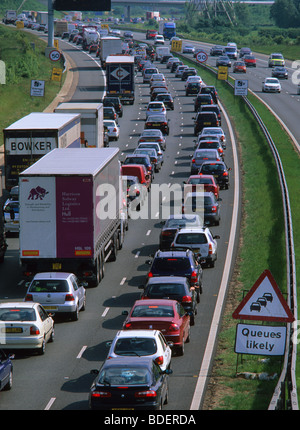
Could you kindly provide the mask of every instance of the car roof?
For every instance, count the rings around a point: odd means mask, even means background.
[[[153,277],[148,279],[147,284],[147,286],[151,284],[155,284],[171,282],[174,283],[187,283],[187,279],[186,277],[176,276],[171,276],[173,277],[167,276],[160,276],[156,277]]]
[[[2,302],[4,303],[0,303],[0,308],[33,308],[39,303],[33,302]]]
[[[148,330],[142,329],[136,329],[134,330],[122,330],[118,331],[115,337],[119,338],[138,337],[142,337],[140,336],[152,338],[156,336],[159,332],[159,330],[152,330],[146,329]]]
[[[66,272],[42,272],[36,274],[33,279],[58,279],[62,280],[63,279],[67,279],[74,274]]]
[[[102,369],[105,368],[117,366],[122,366],[122,367],[126,366],[135,367],[146,367],[150,369],[152,368],[153,359],[152,357],[140,356],[131,356],[125,357],[127,356],[123,356],[121,357],[117,357],[106,359],[104,363],[103,364]]]

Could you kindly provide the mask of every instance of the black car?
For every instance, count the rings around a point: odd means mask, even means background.
[[[279,79],[281,78],[284,79],[288,79],[288,71],[285,67],[277,66],[272,69],[272,77],[275,77]]]
[[[225,55],[218,57],[218,59],[216,61],[216,67],[222,66],[231,67],[231,62],[230,58],[226,55]]]
[[[167,299],[176,300],[181,303],[186,312],[189,312],[190,318],[190,324],[194,326],[195,320],[195,316],[197,313],[197,297],[196,290],[190,286],[188,279],[186,277],[166,276],[160,277],[155,277],[148,279],[148,281],[144,288],[144,291],[141,296],[141,299]]]
[[[114,108],[115,107],[109,106],[105,106],[107,107],[103,107],[103,119],[113,120],[117,122],[115,123],[118,123],[118,116]]]
[[[171,215],[164,223],[162,229],[160,233],[159,244],[159,250],[169,250],[175,236],[178,230],[182,228],[191,227],[202,227],[202,222],[198,215],[189,215],[182,214],[178,215]]]
[[[198,112],[203,112],[212,111],[216,113],[219,121],[219,126],[221,126],[221,110],[219,106],[220,105],[214,104],[213,105],[209,104],[210,105],[201,104],[200,108],[199,108]]]
[[[221,161],[217,161],[219,162],[207,162],[203,163],[199,171],[199,174],[202,174],[213,175],[220,188],[227,189],[229,188],[229,173],[228,173],[231,169],[232,168],[227,168],[226,164]]]
[[[149,114],[146,121],[145,122],[145,129],[159,129],[164,134],[169,135],[169,124],[167,119],[165,115],[163,114]]]
[[[193,117],[194,121],[194,135],[196,136],[201,132],[204,127],[218,127],[220,126],[218,118],[216,113],[212,111],[208,111],[210,112],[198,112],[196,116],[197,117]]]
[[[188,82],[186,88],[186,96],[189,96],[191,94],[198,94],[200,90],[201,86],[202,85],[198,82]]]
[[[128,154],[125,159],[123,163],[123,165],[134,164],[141,164],[145,166],[148,173],[151,174],[152,181],[154,178],[154,171],[153,166],[150,159],[149,155],[145,154],[144,155],[140,154]]]
[[[174,56],[171,54],[166,55],[162,56],[160,63],[167,63],[170,57],[171,58]]]
[[[184,70],[182,74],[181,79],[182,81],[187,80],[188,77],[191,76],[196,76],[197,74],[197,70],[194,68],[188,68]]]
[[[172,95],[168,93],[158,93],[156,96],[155,100],[158,101],[162,101],[167,109],[175,110],[174,109],[174,101]]]
[[[168,402],[168,375],[172,373],[172,369],[167,369],[162,371],[158,364],[150,357],[141,356],[139,357],[132,356],[128,357],[123,356],[119,358],[113,358],[107,359],[99,370],[92,370],[91,373],[97,375],[90,389],[89,398],[89,405],[91,409],[109,410],[114,409],[154,410],[159,409]]]
[[[173,74],[179,65],[183,65],[183,62],[181,61],[176,61],[175,63],[174,61],[171,67],[171,72],[173,72]]]
[[[124,38],[134,39],[133,38],[133,32],[131,31],[124,31]]]
[[[202,283],[203,271],[200,263],[195,258],[194,253],[190,250],[186,250],[182,251],[178,250],[174,251],[171,250],[167,251],[158,250],[156,253],[152,261],[148,261],[145,263],[151,264],[148,274],[148,279],[153,277],[164,276],[185,276],[189,281],[191,287],[195,287],[197,294],[197,302],[200,302],[200,293],[202,293]]]
[[[198,93],[203,94],[211,94],[212,98],[213,98],[213,102],[214,104],[218,104],[218,96],[217,91],[215,87],[216,86],[212,86],[206,85],[208,86],[201,86],[200,92]]]
[[[107,96],[103,98],[103,106],[106,107],[112,106],[115,110],[119,117],[122,117],[123,115],[123,107],[119,97]]]
[[[169,94],[169,90],[167,88],[161,87],[157,87],[159,88],[154,88],[151,94],[150,99],[152,101],[156,101],[157,99],[158,94]]]
[[[213,56],[218,56],[222,55],[224,47],[220,45],[216,45],[212,47],[211,47],[210,51],[210,55]]]
[[[209,104],[213,105],[213,98],[211,94],[212,93],[199,93],[195,99],[194,100],[194,111],[197,112],[202,104],[206,105]]]

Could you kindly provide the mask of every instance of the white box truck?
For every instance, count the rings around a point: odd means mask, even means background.
[[[28,115],[15,122],[3,130],[4,135],[5,181],[5,185],[8,190],[18,184],[19,173],[31,165],[44,155],[56,148],[80,147],[80,133],[81,129],[80,122],[80,114],[52,113],[37,112]]]
[[[20,174],[19,196],[20,206],[20,259],[24,277],[29,278],[38,272],[58,271],[73,272],[82,280],[88,281],[91,286],[97,286],[104,275],[104,265],[107,260],[114,261],[123,241],[120,202],[120,163],[118,158],[119,148],[100,148],[82,149],[73,148],[66,150],[56,148]]]
[[[156,53],[155,56],[156,60],[160,61],[161,60],[163,56],[170,55],[170,48],[166,46],[156,46],[155,51],[156,49]]]
[[[113,55],[122,54],[122,41],[120,38],[111,36],[107,36],[100,39],[99,43],[100,47],[100,55],[99,55],[101,63],[102,68],[105,70],[106,66],[106,60],[109,55]]]
[[[94,103],[66,102],[58,105],[54,112],[59,113],[73,113],[71,114],[79,113],[81,116],[81,147],[94,148],[92,147],[100,148],[104,146],[103,137],[104,132],[103,127],[103,103]]]

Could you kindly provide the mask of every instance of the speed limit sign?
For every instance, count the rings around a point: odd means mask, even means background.
[[[49,56],[50,60],[55,61],[56,61],[60,60],[61,56],[61,52],[57,50],[52,50],[51,52],[50,50]]]
[[[206,62],[208,58],[208,56],[206,52],[202,51],[198,51],[196,55],[196,60],[200,63]]]

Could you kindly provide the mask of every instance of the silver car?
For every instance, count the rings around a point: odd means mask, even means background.
[[[65,313],[70,314],[73,321],[78,320],[79,310],[85,310],[86,302],[86,295],[85,284],[81,284],[75,275],[71,273],[59,272],[46,272],[44,273],[39,273],[35,275],[28,288],[24,301],[28,302],[31,301],[41,303],[45,310],[55,313]]]
[[[174,240],[172,244],[172,248],[176,250],[176,248],[187,247],[191,249],[194,253],[197,258],[201,260],[202,263],[207,263],[210,267],[214,267],[215,262],[217,259],[217,243],[216,239],[221,238],[217,235],[213,236],[209,228],[205,227],[195,227],[193,228],[185,228],[178,231],[175,236]]]

